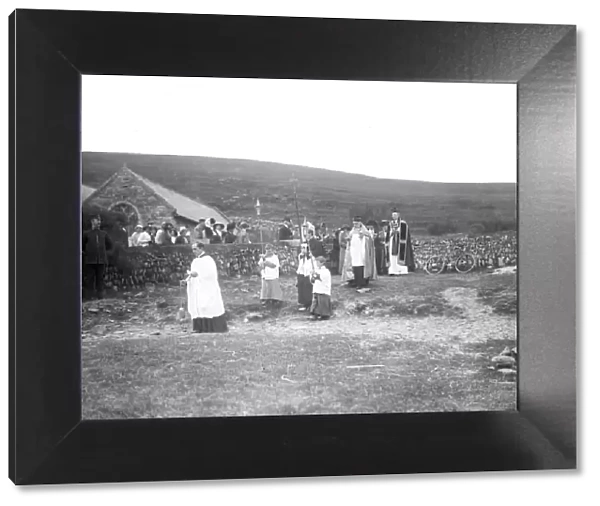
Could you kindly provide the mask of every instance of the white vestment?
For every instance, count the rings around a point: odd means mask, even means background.
[[[298,275],[306,276],[310,276],[315,269],[313,261],[306,255],[300,254],[299,256],[297,272]]]
[[[136,246],[140,246],[145,247],[152,243],[151,235],[144,231],[138,236]]]
[[[198,318],[213,318],[223,315],[225,311],[220,288],[218,281],[218,273],[215,261],[209,255],[204,255],[193,260],[190,271],[199,273],[194,277],[190,277],[187,282],[188,311],[193,319]]]
[[[394,231],[390,235],[390,239],[388,247],[389,258],[388,275],[401,275],[408,274],[408,267],[401,264],[400,265],[398,255],[393,255],[393,239]]]
[[[259,266],[261,269],[261,275],[263,279],[268,280],[274,280],[279,278],[279,273],[280,263],[277,255],[274,254],[267,256],[263,261],[262,258],[259,262]],[[275,265],[275,267],[270,267],[263,264],[267,261]]]
[[[351,259],[352,267],[360,267],[365,265],[366,250],[365,249],[365,241],[364,237],[361,237],[358,233],[354,232],[351,236],[349,243],[350,255]]]
[[[316,272],[319,276],[319,279],[315,279],[313,283],[313,294],[320,294],[327,295],[331,296],[331,272],[324,266],[319,268]]]

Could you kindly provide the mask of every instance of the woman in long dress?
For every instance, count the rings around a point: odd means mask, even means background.
[[[193,320],[193,332],[202,333],[208,333],[227,332],[228,328],[225,315],[225,310],[218,280],[218,272],[216,264],[213,258],[206,254],[203,243],[197,242],[191,247],[196,257],[193,261],[186,280],[187,284],[188,310]]]
[[[265,247],[265,254],[262,255],[258,263],[261,273],[262,281],[260,298],[262,304],[277,305],[281,304],[283,297],[279,279],[279,273],[280,263],[272,245],[268,243]]]

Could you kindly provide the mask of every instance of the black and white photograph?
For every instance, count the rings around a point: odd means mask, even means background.
[[[514,411],[517,403],[517,89],[515,84],[156,77],[84,75],[82,79],[82,172],[81,176],[82,278],[82,407],[84,419],[116,419],[486,411]]]

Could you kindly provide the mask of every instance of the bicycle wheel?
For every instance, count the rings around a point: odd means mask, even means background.
[[[475,257],[468,253],[464,253],[456,260],[455,267],[456,271],[463,274],[470,272],[475,266]]]
[[[445,266],[445,262],[442,256],[433,256],[428,259],[425,265],[425,269],[428,274],[439,274],[444,271]]]

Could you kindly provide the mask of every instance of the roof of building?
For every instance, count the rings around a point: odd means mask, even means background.
[[[115,173],[97,189],[82,186],[82,201],[89,197],[93,193],[99,192],[109,185],[118,175],[122,171],[126,171],[133,176],[138,179],[169,204],[175,209],[175,214],[183,218],[196,222],[201,218],[207,219],[214,218],[216,222],[226,224],[230,222],[226,215],[215,208],[204,204],[167,188],[144,177],[133,171],[125,165]],[[90,189],[91,193],[84,199],[83,194]]]
[[[96,190],[93,188],[85,185],[81,185],[81,202],[83,202]]]
[[[132,171],[131,171],[153,191],[175,208],[175,212],[180,216],[197,222],[201,218],[209,219],[214,218],[217,222],[225,224],[229,223],[229,219],[225,215],[215,208],[201,203],[147,179]]]

